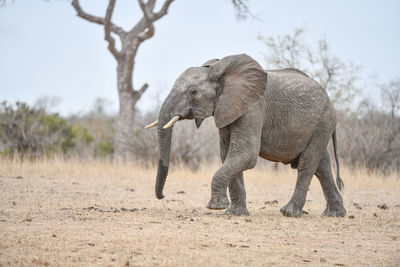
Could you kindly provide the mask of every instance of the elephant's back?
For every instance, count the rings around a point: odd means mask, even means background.
[[[286,96],[293,96],[293,100],[300,98],[304,96],[314,97],[315,99],[313,101],[321,100],[326,101],[327,95],[325,91],[317,82],[312,79],[306,74],[298,69],[292,68],[283,69],[266,71],[267,75],[267,87],[265,93],[270,94],[272,93],[277,96],[279,95]]]
[[[297,157],[300,152],[304,150],[320,118],[328,99],[327,95],[320,85],[303,73],[293,69],[283,69],[285,70],[267,71],[268,76],[267,85],[264,96],[264,123],[262,139],[262,149],[268,149],[264,153],[276,154],[277,161],[289,161]]]
[[[266,89],[265,92],[265,98],[271,100],[270,104],[272,108],[279,110],[284,113],[296,113],[300,112],[305,113],[304,115],[310,116],[310,119],[315,119],[315,116],[319,116],[328,98],[327,94],[320,85],[305,74],[295,69],[284,69],[268,72],[267,71],[268,76]]]

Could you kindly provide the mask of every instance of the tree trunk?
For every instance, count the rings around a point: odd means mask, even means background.
[[[119,112],[115,127],[115,135],[114,144],[115,148],[114,155],[114,161],[128,160],[134,158],[135,152],[131,141],[134,137],[134,127],[135,107],[136,103],[140,97],[137,92],[133,90],[132,81],[134,59],[135,53],[125,52],[127,53],[121,53],[117,63],[117,81],[119,101]]]

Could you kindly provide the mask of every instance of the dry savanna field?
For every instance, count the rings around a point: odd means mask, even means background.
[[[328,218],[319,216],[325,207],[325,200],[317,179],[313,179],[304,209],[308,213],[299,218],[288,218],[281,215],[279,210],[290,198],[295,185],[296,173],[287,166],[280,165],[278,171],[267,168],[258,168],[245,172],[249,217],[235,217],[223,215],[223,211],[212,211],[205,208],[210,192],[211,176],[218,166],[208,166],[195,172],[173,166],[166,184],[164,201],[157,200],[154,195],[154,184],[156,169],[147,169],[127,164],[115,165],[105,162],[88,162],[53,160],[40,161],[33,163],[1,160],[0,165],[0,266],[19,265],[82,266],[95,265],[127,266],[132,265],[246,265],[250,266],[293,265],[347,266],[360,265],[400,266],[400,176],[396,175],[386,177],[348,169],[342,171],[345,187],[343,195],[348,215],[344,218]]]

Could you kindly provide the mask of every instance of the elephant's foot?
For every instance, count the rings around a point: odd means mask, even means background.
[[[322,216],[333,217],[342,217],[346,216],[346,210],[341,203],[337,203],[335,204],[327,205],[327,206],[323,213],[322,212]]]
[[[249,213],[245,204],[234,204],[232,203],[230,207],[225,211],[225,215],[229,215],[242,216],[246,215],[247,217],[249,214]]]
[[[207,204],[205,208],[218,210],[221,209],[225,209],[229,207],[230,203],[226,194],[212,194],[211,198]]]
[[[291,201],[289,203],[280,209],[281,214],[287,217],[301,217],[302,215],[302,208],[299,207]]]

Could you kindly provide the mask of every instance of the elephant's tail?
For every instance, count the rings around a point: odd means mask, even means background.
[[[336,183],[340,191],[344,188],[344,184],[343,181],[340,176],[340,166],[338,158],[337,149],[337,142],[336,133],[336,129],[335,129],[332,135],[332,139],[333,143],[334,152],[336,163],[337,174]]]

